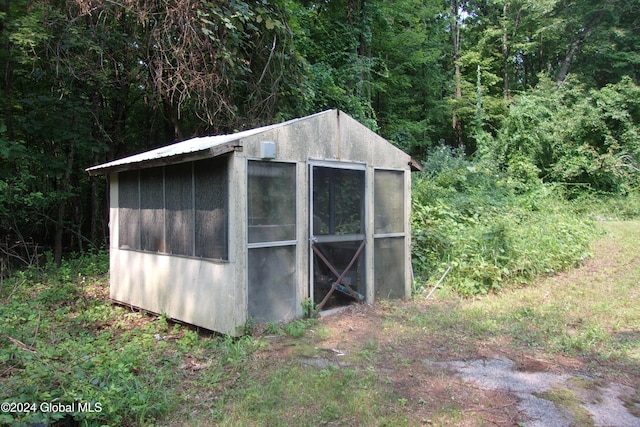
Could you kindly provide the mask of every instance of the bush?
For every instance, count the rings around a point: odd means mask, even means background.
[[[488,142],[488,150],[482,153],[511,175],[522,173],[536,175],[548,182],[568,184],[565,190],[577,194],[583,193],[585,189],[621,196],[640,186],[640,97],[640,88],[628,76],[618,82],[599,89],[588,90],[570,79],[559,87],[549,79],[543,78],[535,89],[516,97],[509,110],[509,114],[495,138]]]
[[[578,214],[572,205],[561,197],[562,192],[549,185],[544,185],[529,174],[522,174],[510,177],[498,172],[487,163],[466,160],[453,150],[439,147],[427,163],[426,170],[414,179],[412,220],[413,236],[412,257],[418,292],[428,281],[436,281],[448,267],[453,267],[446,282],[462,295],[481,294],[500,289],[504,283],[525,282],[541,274],[547,274],[576,265],[588,256],[590,244],[595,234],[595,229],[589,220]]]
[[[636,189],[623,196],[607,194],[596,194],[584,192],[577,195],[572,202],[573,204],[580,213],[591,217],[596,220],[630,220],[640,217],[640,189]]]

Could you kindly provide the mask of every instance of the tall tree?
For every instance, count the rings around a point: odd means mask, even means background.
[[[83,248],[85,235],[100,236],[103,183],[88,180],[83,170],[86,166],[111,158],[201,133],[224,132],[272,121],[280,105],[287,105],[290,114],[296,114],[291,98],[302,70],[299,57],[292,53],[291,30],[287,27],[284,2],[258,3],[232,2],[226,3],[131,1],[114,2],[103,0],[47,0],[30,3],[26,1],[2,2],[0,65],[8,78],[4,80],[2,98],[3,113],[0,125],[0,187],[7,190],[0,199],[0,229],[4,232],[33,236],[55,248],[55,259],[59,262],[64,247]]]
[[[373,28],[373,57],[379,58],[379,66],[375,68],[373,105],[377,114],[381,134],[415,156],[421,156],[440,140],[452,140],[451,119],[452,115],[449,88],[451,81],[451,57],[447,54],[450,50],[450,40],[448,30],[447,10],[440,1],[402,0],[394,2],[383,2],[380,9],[381,18]]]
[[[567,53],[577,43],[576,51],[567,62],[567,73],[573,73],[589,86],[602,88],[608,84],[617,83],[624,76],[628,76],[640,83],[640,4],[636,1],[613,0],[606,2],[599,2],[590,9],[584,10],[581,21],[584,28],[578,31],[574,30],[572,34],[576,40],[567,49]],[[583,10],[576,10],[575,15],[579,14]],[[574,23],[574,29],[580,24]],[[558,73],[558,78],[562,77],[562,73]]]
[[[580,51],[587,40],[600,24],[607,10],[610,6],[606,2],[596,1],[583,1],[581,2],[560,2],[559,5],[563,12],[566,29],[569,34],[569,44],[566,49],[565,56],[560,58],[559,70],[556,79],[558,83],[564,82],[566,78],[574,58]]]
[[[638,15],[640,6],[637,2],[624,0],[611,0],[607,1],[589,0],[578,2],[566,0],[556,0],[551,8],[540,23],[537,34],[544,52],[540,57],[544,62],[542,71],[547,71],[559,83],[563,82],[571,73],[589,85],[595,84],[600,87],[618,81],[624,74],[637,76],[638,56],[638,40],[637,31],[639,27]]]
[[[453,51],[453,64],[454,88],[455,92],[454,99],[454,105],[452,117],[452,123],[454,138],[454,145],[460,148],[463,144],[462,126],[459,109],[462,102],[462,88],[461,61],[460,55],[461,51],[461,25],[463,10],[458,0],[450,0],[451,31],[451,35]]]
[[[316,111],[328,108],[339,108],[355,117],[373,129],[377,128],[375,112],[372,106],[372,95],[377,74],[381,72],[382,61],[372,53],[372,45],[373,29],[380,17],[380,1],[376,0],[337,0],[332,2],[320,1],[305,1],[291,10],[299,30],[294,33],[296,50],[305,59],[308,69],[304,104],[307,111]]]

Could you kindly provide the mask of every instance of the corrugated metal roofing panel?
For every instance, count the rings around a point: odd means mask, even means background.
[[[277,124],[252,129],[225,135],[198,137],[151,150],[85,169],[91,175],[96,175],[151,167],[196,160],[223,155],[241,149],[241,139],[246,137],[255,135],[276,128],[286,126],[324,114],[339,114],[339,110],[328,110],[323,112]],[[412,158],[409,164],[412,171],[419,171],[423,168],[421,164]]]
[[[200,137],[187,140],[137,154],[99,165],[85,169],[92,175],[110,172],[124,167],[128,165],[154,163],[156,161],[163,159],[169,160],[176,157],[180,157],[191,154],[208,151],[216,147],[223,148],[215,154],[220,155],[234,150],[231,149],[225,150],[222,146],[231,142],[240,140],[241,138],[262,132],[277,125],[273,125],[227,135],[223,135]]]
[[[176,158],[176,162],[181,161],[188,161],[198,153],[202,153],[203,157],[210,157],[230,152],[238,145],[228,144],[246,137],[255,135],[277,127],[285,126],[294,122],[307,119],[316,115],[323,114],[335,110],[331,110],[277,124],[247,130],[231,134],[201,137],[191,139],[130,156],[85,169],[89,174],[94,175],[156,165],[172,163],[172,159]],[[212,154],[208,155],[210,149]],[[221,148],[216,151],[216,147]]]

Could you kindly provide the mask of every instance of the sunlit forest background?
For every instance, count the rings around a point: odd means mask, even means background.
[[[322,0],[229,1],[207,2],[191,0],[1,0],[0,5],[0,108],[0,248],[4,270],[39,261],[42,256],[59,263],[65,254],[104,248],[108,237],[106,178],[87,176],[85,167],[195,136],[230,133],[338,107],[426,164],[425,173],[414,175],[414,264],[417,274],[431,275],[452,264],[468,268],[460,290],[473,293],[494,288],[507,276],[551,271],[582,256],[583,247],[574,241],[584,234],[550,229],[562,222],[553,213],[574,221],[573,209],[585,211],[587,205],[632,216],[639,209],[640,155],[640,2],[628,0]],[[514,236],[539,235],[542,229],[563,239],[565,259],[546,265],[527,256],[527,247],[519,247]],[[475,240],[459,233],[465,226],[474,227]],[[544,212],[547,224],[534,212]],[[514,254],[521,258],[514,266]]]
[[[512,357],[515,368],[580,373],[580,384],[534,394],[588,424],[576,390],[599,392],[612,379],[630,390],[624,405],[637,416],[640,399],[638,358],[637,243],[640,209],[640,0],[0,0],[0,369],[0,425],[393,425],[512,424],[526,416],[507,393],[470,388],[432,362]],[[412,300],[378,301],[333,323],[314,318],[317,307],[309,297],[301,305],[310,318],[256,326],[249,318],[241,338],[224,337],[117,304],[109,298],[108,183],[105,176],[88,176],[86,167],[197,136],[231,133],[336,108],[344,111],[420,161],[425,170],[412,173]],[[41,409],[48,402],[63,405],[56,410]],[[97,413],[72,406],[90,403]]]

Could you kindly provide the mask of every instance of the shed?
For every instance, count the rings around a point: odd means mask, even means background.
[[[305,303],[311,302],[323,309],[356,301],[372,303],[378,298],[404,298],[410,295],[411,277],[410,238],[410,171],[421,168],[410,156],[341,111],[331,110],[298,119],[232,134],[195,138],[86,169],[91,175],[108,174],[110,185],[110,295],[113,300],[236,337],[242,333],[247,322],[279,322],[301,317]]]

